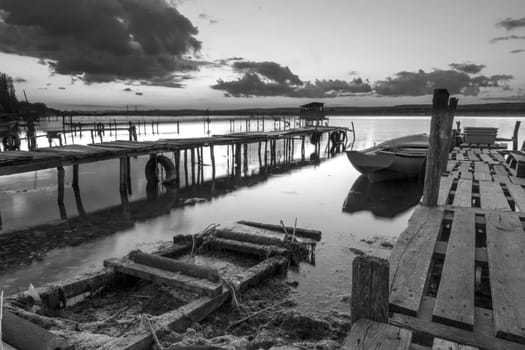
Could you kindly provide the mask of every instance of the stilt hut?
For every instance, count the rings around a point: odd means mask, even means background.
[[[304,120],[307,126],[316,126],[321,125],[324,121],[328,119],[326,117],[324,103],[316,102],[312,102],[307,104],[300,106],[299,116],[300,120]]]

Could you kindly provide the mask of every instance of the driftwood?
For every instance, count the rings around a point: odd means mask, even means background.
[[[249,226],[261,228],[273,231],[282,232],[282,227],[279,225],[268,224],[250,221],[241,220],[237,222],[237,223]],[[321,238],[321,231],[300,228],[296,228],[296,236],[308,238],[313,239],[319,241]],[[286,231],[293,231],[293,227],[286,226]]]
[[[74,348],[68,345],[67,341],[63,338],[49,332],[33,323],[14,314],[9,311],[5,311],[3,314],[2,326],[3,330],[3,339],[9,344],[20,350],[70,350]]]
[[[227,326],[224,330],[226,331],[244,322],[249,319],[254,317],[275,307],[279,306],[287,302],[289,300],[286,300],[279,302],[263,309],[251,314],[251,315],[245,317]]]
[[[139,249],[129,254],[130,259],[136,263],[153,267],[172,272],[179,272],[188,276],[208,280],[215,283],[219,282],[220,277],[217,271],[213,269],[204,266],[200,266],[154,255],[141,252]]]

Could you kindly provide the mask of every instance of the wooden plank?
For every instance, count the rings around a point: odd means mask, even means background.
[[[411,330],[416,333],[420,333],[429,336],[433,336],[482,349],[493,350],[524,350],[524,345],[497,338],[492,335],[484,333],[473,332],[449,326],[434,322],[397,313],[394,313],[390,320],[390,324]]]
[[[480,155],[480,156],[483,162],[487,163],[488,164],[496,164],[500,163],[498,161],[493,159],[490,155],[484,152],[485,153]]]
[[[465,213],[457,209],[454,214],[449,240],[440,282],[433,313],[433,321],[454,326],[465,329],[472,330],[474,325],[474,287],[475,265],[475,218],[472,212]]]
[[[437,204],[440,205],[445,205],[447,201],[454,179],[451,175],[446,177],[441,177],[441,179]]]
[[[475,260],[481,262],[488,262],[487,251],[486,253],[486,248],[482,247],[484,248],[475,248]],[[446,254],[448,244],[449,243],[441,241],[437,241],[436,244],[435,248],[434,253],[440,255],[444,257]]]
[[[470,162],[461,162],[459,169],[459,171],[461,174],[461,178],[466,179],[472,179],[472,174],[470,171]]]
[[[486,222],[487,248],[491,292],[493,305],[494,321],[496,336],[525,344],[525,278],[523,278],[525,269],[525,232],[519,219],[506,213],[486,213]]]
[[[287,249],[279,247],[274,246],[257,244],[248,242],[242,242],[234,240],[219,238],[212,238],[205,243],[206,247],[213,248],[223,249],[242,253],[254,255],[266,258],[270,256],[277,255],[285,255],[288,251]]]
[[[521,212],[525,212],[525,191],[522,186],[514,184],[507,184],[507,188],[515,203],[517,207]]]
[[[243,220],[237,222],[237,223],[249,226],[258,227],[270,230],[278,231],[279,232],[283,232],[282,226],[278,225],[261,223]],[[322,235],[321,231],[317,230],[300,228],[296,228],[296,235],[317,240],[321,240],[321,235]],[[289,226],[285,226],[289,234],[293,231],[293,227]]]
[[[369,319],[361,319],[353,324],[349,334],[344,341],[341,350],[367,350],[371,349],[382,350],[408,350],[412,341],[412,333],[408,330],[393,326],[368,320]]]
[[[500,164],[494,164],[493,167],[493,169],[496,175],[507,176],[509,175],[504,165]]]
[[[198,279],[178,273],[167,271],[152,267],[121,260],[119,259],[109,259],[104,261],[104,266],[108,267],[112,267],[118,272],[154,282],[176,287],[189,291],[212,297],[219,295],[222,290],[221,284],[213,283],[203,279]]]
[[[409,220],[408,227],[400,235],[389,259],[390,263],[390,305],[392,311],[396,310],[413,315],[417,315],[424,289],[434,249],[443,218],[443,210],[439,207],[430,208],[422,206],[418,206]],[[419,268],[414,269],[415,265]]]
[[[525,185],[525,178],[522,178],[513,176],[509,176],[510,179],[512,183],[520,185]]]
[[[502,210],[511,211],[510,206],[502,189],[500,185],[497,183],[486,181],[479,181],[480,203],[480,207],[484,209],[498,210]]]
[[[507,175],[502,176],[500,175],[493,175],[493,180],[495,183],[504,184],[510,184],[512,183],[510,179]]]
[[[455,193],[452,205],[454,206],[467,207],[472,207],[472,180],[468,179],[462,179],[464,178],[458,180],[458,184]]]
[[[460,344],[442,339],[435,337],[437,338],[434,338],[432,350],[478,350],[478,348],[473,347],[464,345],[460,345]]]
[[[495,150],[491,150],[490,154],[492,154],[490,155],[496,159],[496,160],[500,162],[504,162],[505,159],[504,158],[499,152]]]

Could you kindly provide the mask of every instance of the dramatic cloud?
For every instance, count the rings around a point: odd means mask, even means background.
[[[121,80],[147,80],[164,79],[177,71],[188,71],[197,69],[196,63],[185,56],[200,50],[201,44],[195,37],[197,30],[187,18],[181,15],[170,0],[48,0],[44,1],[24,0],[0,0],[0,51],[39,58],[41,63],[49,66],[56,73],[78,76],[88,83]]]
[[[450,67],[458,71],[463,72],[469,74],[475,74],[479,73],[482,69],[486,67],[486,66],[482,64],[464,63],[453,63],[448,65],[450,66]]]
[[[211,87],[214,89],[225,91],[224,96],[229,97],[275,96],[280,96],[300,98],[330,98],[350,94],[371,92],[371,86],[358,77],[349,82],[341,80],[317,80],[314,82],[304,82],[287,67],[284,67],[274,62],[263,62],[235,61],[232,65],[234,71],[245,74],[240,78],[233,81],[228,81],[218,80],[216,84]]]
[[[130,92],[134,91],[130,88],[128,87],[124,89],[123,90],[123,91]]]
[[[270,80],[281,84],[296,85],[302,85],[303,83],[297,75],[293,74],[289,68],[280,66],[278,63],[272,62],[257,62],[241,61],[237,61],[233,63],[233,69],[239,72],[256,73]]]
[[[215,24],[219,22],[219,20],[212,17],[207,14],[203,13],[201,13],[198,15],[199,19],[205,20],[209,22],[209,24]]]
[[[496,26],[505,28],[508,31],[521,27],[525,27],[525,16],[524,18],[518,19],[507,18],[497,23]]]
[[[494,75],[489,77],[483,76],[470,77],[467,73],[451,70],[436,70],[427,73],[420,69],[418,72],[410,72],[404,71],[397,73],[395,77],[380,81],[375,82],[374,89],[376,94],[386,96],[420,96],[432,94],[435,88],[447,88],[450,94],[460,94],[477,96],[480,92],[480,88],[493,87],[505,87],[507,82],[514,77],[510,75]]]
[[[511,35],[507,36],[497,37],[490,40],[491,43],[495,43],[499,41],[516,40],[525,40],[525,36]]]
[[[525,52],[525,49],[517,49],[510,51],[511,52],[509,53],[516,54],[520,53]]]
[[[21,77],[16,77],[15,79],[14,77],[14,82],[17,83],[22,83],[27,82],[27,80]]]

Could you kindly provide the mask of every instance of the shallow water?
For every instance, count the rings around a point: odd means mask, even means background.
[[[170,240],[173,235],[199,232],[212,223],[225,225],[241,219],[278,224],[280,220],[292,226],[296,217],[298,227],[320,229],[323,233],[323,240],[317,246],[315,267],[304,263],[297,271],[289,271],[288,279],[300,282],[296,293],[304,307],[323,308],[327,307],[346,308],[340,298],[350,293],[351,277],[351,263],[356,249],[387,258],[390,251],[379,246],[381,241],[392,241],[405,228],[418,195],[412,184],[403,184],[410,188],[404,197],[403,191],[392,191],[382,186],[371,186],[358,179],[360,175],[349,163],[344,153],[329,158],[323,151],[320,162],[305,164],[264,176],[260,175],[257,144],[249,145],[249,166],[240,183],[229,182],[213,196],[202,186],[193,191],[166,192],[165,188],[157,188],[158,193],[147,186],[144,174],[144,166],[149,157],[143,156],[131,160],[131,188],[127,217],[119,190],[119,160],[111,160],[80,165],[80,191],[81,207],[72,186],[72,167],[66,167],[65,208],[60,209],[57,204],[56,169],[0,177],[0,211],[2,218],[2,234],[21,232],[25,227],[32,234],[48,230],[42,225],[54,222],[60,222],[65,213],[72,228],[83,208],[88,221],[107,222],[104,226],[107,231],[93,239],[70,240],[76,233],[74,228],[56,249],[38,254],[30,265],[14,267],[0,276],[0,287],[9,293],[27,288],[28,284],[40,285],[46,282],[68,278],[80,273],[100,269],[104,258],[121,256],[136,248],[147,250],[153,248],[158,242]],[[339,117],[330,119],[330,125],[350,126],[353,121],[356,130],[355,149],[361,149],[391,138],[413,133],[428,132],[430,119],[426,117]],[[173,124],[159,124],[160,135],[141,134],[139,138],[152,140],[160,138],[198,136],[208,134],[201,121],[181,123],[179,135]],[[499,128],[499,136],[510,138],[516,118],[470,118],[458,118],[463,126],[494,126]],[[216,149],[217,176],[230,179],[231,169],[229,150],[220,147]],[[227,133],[230,127],[228,121],[211,121],[210,134]],[[350,204],[345,200],[355,183],[353,193],[364,192],[362,196],[353,196]],[[211,178],[211,167],[204,166],[204,179]],[[295,159],[300,161],[300,143],[295,144]],[[203,198],[191,205],[184,205],[188,198]],[[204,164],[210,164],[208,152],[204,151]],[[273,121],[266,121],[266,130],[272,129]],[[242,122],[238,122],[236,131],[247,126]],[[84,136],[81,143],[90,143],[89,137]],[[307,155],[313,152],[313,147],[308,144]],[[127,135],[121,134],[117,137],[124,140]],[[360,240],[375,241],[369,245]]]

